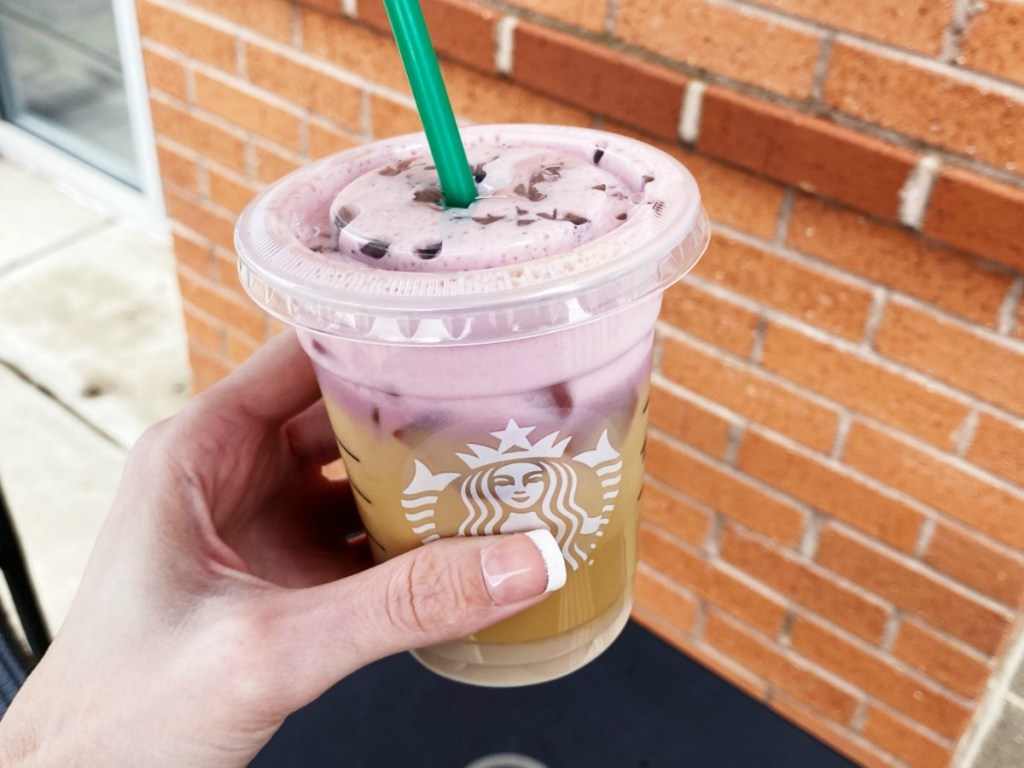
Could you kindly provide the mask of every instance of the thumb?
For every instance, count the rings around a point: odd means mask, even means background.
[[[548,593],[561,588],[566,582],[565,562],[554,537],[545,529],[523,534],[442,539],[342,580],[291,594],[294,603],[288,613],[295,654],[308,667],[299,676],[315,696],[353,670],[391,654],[464,637],[539,603]]]

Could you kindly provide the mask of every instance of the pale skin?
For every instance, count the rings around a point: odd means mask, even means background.
[[[9,768],[121,767],[232,768],[247,765],[288,715],[358,668],[393,653],[464,636],[540,602],[547,582],[543,559],[527,537],[520,535],[443,540],[371,568],[366,548],[345,543],[360,526],[346,482],[325,480],[320,468],[339,456],[311,368],[292,333],[274,339],[240,370],[189,404],[179,415],[150,429],[129,454],[121,485],[70,612],[52,646],[0,722],[0,764]]]

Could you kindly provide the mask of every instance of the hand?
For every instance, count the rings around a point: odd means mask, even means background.
[[[339,456],[311,367],[292,332],[270,343],[230,377],[190,403],[179,415],[148,430],[129,454],[122,482],[64,626],[0,724],[0,764],[5,766],[216,767],[246,765],[291,713],[361,666],[395,652],[465,636],[541,601],[548,585],[544,560],[530,539],[524,535],[442,540],[370,569],[368,549],[345,542],[360,525],[347,482],[326,480],[321,469]]]

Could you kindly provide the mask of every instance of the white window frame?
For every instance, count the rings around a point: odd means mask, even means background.
[[[53,146],[11,123],[0,120],[0,154],[17,164],[68,186],[116,216],[130,219],[165,239],[169,238],[147,90],[138,25],[133,0],[112,0],[131,130],[140,176],[141,191],[133,188]]]

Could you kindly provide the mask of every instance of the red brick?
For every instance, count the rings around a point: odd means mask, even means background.
[[[665,68],[645,63],[599,44],[525,22],[516,26],[514,47],[515,57],[513,77],[518,83],[591,111],[619,120],[663,138],[674,140],[678,134],[680,112],[687,81],[685,77]]]
[[[244,27],[278,41],[288,43],[293,41],[294,35],[292,26],[293,4],[287,0],[261,0],[254,2],[247,0],[189,0],[190,4],[196,5]],[[339,6],[340,0],[333,5]]]
[[[677,148],[671,154],[675,155],[695,177],[698,182],[704,206],[712,219],[768,240],[773,238],[776,230],[777,220],[785,190],[780,185],[755,175],[741,171],[700,155]]]
[[[1004,79],[1024,84],[1024,6],[1017,0],[986,0],[983,7],[976,8],[962,42],[962,52],[956,63],[978,70],[990,73]]]
[[[615,33],[624,40],[693,66],[789,96],[800,98],[810,95],[820,44],[817,36],[793,25],[703,0],[681,3],[676,0],[620,0],[617,6]]]
[[[998,650],[1011,625],[1008,614],[988,607],[907,559],[865,544],[830,526],[822,532],[816,560],[819,564],[873,592],[990,655]]]
[[[192,394],[199,394],[228,375],[233,367],[221,355],[213,353],[196,344],[190,344],[188,350],[190,365],[192,372]]]
[[[640,606],[659,615],[683,631],[690,632],[693,627],[697,611],[697,602],[690,593],[680,588],[642,563],[638,567],[633,587],[635,602]]]
[[[227,327],[234,329],[253,340],[259,341],[264,338],[265,316],[254,305],[218,286],[190,272],[187,268],[179,267],[178,272],[179,284],[183,302],[192,305],[210,317],[224,322]]]
[[[461,0],[423,0],[421,6],[434,48],[441,54],[484,72],[492,72],[495,62],[494,23],[500,16],[495,10]],[[382,0],[363,0],[359,3],[358,12],[359,20],[388,35],[392,33]]]
[[[157,137],[166,137],[193,150],[203,156],[239,172],[246,171],[245,135],[240,131],[224,128],[206,119],[194,115],[180,107],[153,98],[150,103],[152,118]]]
[[[676,584],[691,590],[708,601],[722,608],[767,635],[773,635],[780,629],[785,613],[785,607],[778,599],[731,576],[716,565],[705,560],[678,545],[657,530],[644,525],[640,529],[640,554],[641,560]]]
[[[273,105],[266,96],[250,88],[238,87],[240,83],[196,73],[195,77],[196,101],[201,108],[249,131],[278,143],[295,152],[301,148],[301,119],[297,110]]]
[[[703,204],[711,219],[768,240],[774,239],[777,221],[785,191],[784,187],[763,178],[727,165],[691,151],[675,142],[658,141],[626,124],[606,120],[604,130],[629,136],[646,142],[671,155],[684,164],[697,180]]]
[[[962,528],[940,520],[923,559],[930,565],[978,591],[1015,608],[1024,604],[1024,559],[1019,550],[1011,551],[987,541]]]
[[[821,196],[838,200],[861,210],[890,219],[897,219],[901,191],[917,159],[913,152],[864,136],[859,132],[712,86],[705,95],[699,147],[702,151]]]
[[[698,663],[709,669],[717,675],[755,699],[762,699],[767,691],[767,684],[762,680],[713,649],[695,642],[689,633],[684,632],[653,612],[641,606],[635,606],[632,618],[668,643],[674,646]]]
[[[941,53],[945,32],[951,21],[954,0],[869,0],[855,4],[838,0],[751,0],[756,4],[808,19],[838,30],[876,39],[934,57]]]
[[[670,288],[663,297],[661,319],[679,329],[741,357],[748,357],[752,348],[759,319],[756,313],[721,298],[688,281],[682,281]]]
[[[729,289],[776,308],[811,324],[850,339],[859,339],[863,334],[872,299],[868,290],[770,252],[750,243],[719,232],[693,274],[723,285]]]
[[[339,69],[361,76],[387,88],[405,93],[410,92],[403,66],[392,36],[366,28],[347,19],[334,17],[302,8],[300,19],[304,52],[321,60],[336,65]]]
[[[784,695],[773,695],[769,703],[770,708],[852,760],[862,768],[892,768],[894,762],[861,737],[813,712]]]
[[[915,768],[943,768],[949,765],[954,752],[949,744],[925,733],[896,715],[876,706],[872,706],[868,711],[868,716],[864,728],[864,735],[872,741],[906,762]]]
[[[794,451],[757,433],[748,432],[741,446],[737,464],[740,470],[748,473],[893,546],[908,552],[914,550],[924,516],[911,506],[870,487],[841,468],[816,457]]]
[[[892,664],[887,660],[817,623],[799,616],[792,630],[792,646],[794,650],[809,659],[938,733],[952,739],[958,737],[969,720],[971,710],[924,681]]]
[[[371,112],[372,130],[374,138],[378,139],[419,132],[423,130],[421,119],[416,109],[375,94],[371,94]]]
[[[600,32],[604,30],[607,11],[608,0],[513,0],[514,5],[536,13],[551,17],[569,24],[587,29],[593,32]]]
[[[253,84],[266,89],[296,104],[310,109],[319,115],[333,120],[347,128],[360,131],[362,124],[362,93],[361,89],[330,74],[322,69],[312,67],[296,59],[254,44],[248,44],[246,50],[249,78]]]
[[[923,450],[872,427],[857,422],[851,428],[843,458],[845,463],[862,471],[897,489],[901,490],[997,539],[1017,548],[1024,548],[1024,495],[999,486],[959,467],[953,462]]]
[[[143,47],[142,52],[147,82],[149,88],[172,96],[183,101],[187,100],[188,96],[185,66],[180,63],[149,47]]]
[[[641,501],[641,514],[644,520],[661,528],[691,546],[698,547],[704,542],[711,525],[711,515],[683,498],[669,488],[653,481],[647,481]]]
[[[296,0],[297,4],[319,11],[326,14],[338,16],[343,14],[343,0]],[[373,0],[365,0],[369,3]]]
[[[794,205],[790,222],[788,244],[792,247],[890,287],[934,304],[978,323],[994,327],[998,325],[1000,308],[1012,281],[1012,276],[983,265],[966,254],[929,244],[903,229],[878,223],[858,214],[800,195]]]
[[[236,51],[234,35],[221,26],[210,24],[188,13],[144,0],[138,0],[136,7],[139,29],[141,38],[158,42],[182,54],[230,72],[236,71]]]
[[[905,662],[950,689],[969,699],[974,699],[983,691],[991,670],[989,664],[978,654],[965,652],[923,625],[904,618],[892,648],[892,656]]]
[[[453,63],[444,63],[442,67],[445,81],[454,109],[459,116],[480,123],[512,123],[525,122],[589,127],[592,123],[592,116],[589,112],[533,92],[508,81],[484,75]]]
[[[1019,383],[1024,380],[1024,345],[1005,342],[993,336],[986,336],[966,326],[897,301],[888,304],[875,340],[875,346],[881,354],[928,373],[940,380],[1024,415],[1024,388]]]
[[[689,390],[715,401],[748,418],[785,434],[802,443],[822,452],[828,451],[834,443],[840,415],[834,410],[821,405],[774,382],[753,368],[703,350],[693,345],[670,339],[664,339],[662,369],[665,376]]]
[[[309,124],[309,150],[311,158],[315,159],[346,150],[358,145],[358,140],[349,135],[326,123],[312,118]]]
[[[956,434],[968,413],[968,406],[865,357],[860,351],[829,344],[782,325],[772,323],[766,332],[762,363],[763,367],[861,412],[947,449],[954,445]]]
[[[1017,139],[1020,124],[1024,124],[1024,100],[990,89],[984,89],[963,78],[952,68],[940,70],[917,65],[901,58],[884,54],[878,49],[863,47],[845,42],[837,42],[834,47],[824,90],[824,99],[828,105],[856,117],[920,140],[1002,167],[1024,167],[1024,147]]]
[[[234,220],[218,210],[213,210],[209,204],[201,204],[169,187],[164,190],[165,203],[168,216],[171,220],[180,224],[202,237],[226,248],[233,248]]]
[[[1019,484],[1024,486],[1024,430],[1000,415],[981,413],[974,436],[966,457],[974,463],[987,468]]]
[[[199,193],[199,168],[195,158],[186,151],[182,151],[175,145],[163,140],[158,139],[156,146],[161,178],[165,184],[171,184],[189,192]]]
[[[674,487],[689,497],[774,540],[785,546],[794,547],[802,535],[805,516],[799,509],[760,490],[747,480],[679,450],[652,434],[648,440],[647,469],[652,476]]]
[[[924,225],[925,233],[969,251],[980,254],[1019,270],[1024,268],[1024,189],[997,183],[972,173],[952,168],[944,168],[935,183]]]
[[[286,174],[300,167],[301,163],[292,156],[269,146],[257,143],[255,147],[256,173],[257,179],[262,183],[267,184],[277,180]],[[310,131],[312,138],[313,128],[311,124]]]
[[[243,209],[256,195],[261,190],[248,184],[241,178],[229,172],[223,171],[211,165],[207,169],[210,199],[235,214],[239,214]]]
[[[214,353],[221,355],[226,354],[226,332],[223,322],[214,319],[190,305],[185,305],[183,314],[187,337],[191,344],[199,344]]]
[[[650,419],[651,425],[662,430],[712,456],[722,458],[726,454],[730,427],[730,423],[718,415],[695,404],[676,396],[656,384],[651,390]]]
[[[839,687],[801,662],[788,656],[773,644],[746,631],[738,624],[713,611],[708,617],[703,636],[704,642],[764,679],[777,689],[786,693],[836,722],[847,723],[851,720],[858,703],[858,697],[845,688]]]
[[[794,555],[772,547],[731,527],[726,530],[720,545],[720,554],[722,559],[747,573],[755,580],[789,597],[797,603],[868,641],[877,642],[881,637],[888,618],[888,609],[879,601],[863,595],[860,590],[846,586],[816,567],[799,561]]]
[[[177,263],[186,266],[194,273],[203,277],[212,276],[213,268],[212,243],[198,238],[183,231],[178,226],[172,226],[172,244]]]

